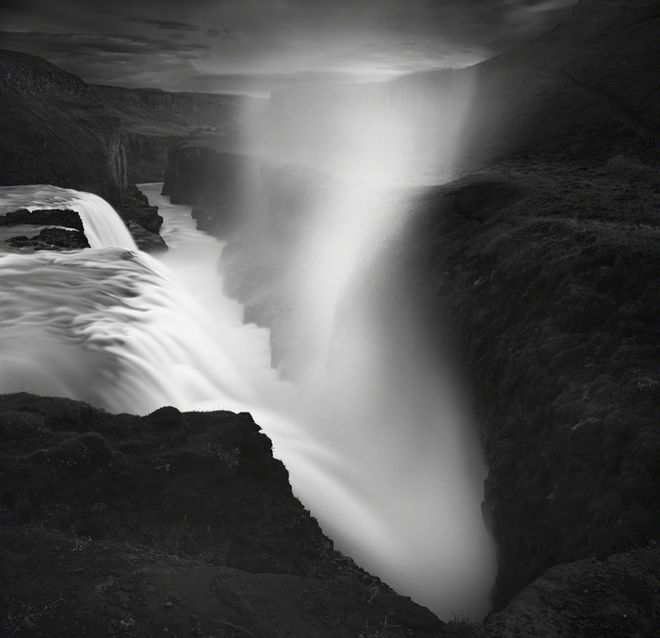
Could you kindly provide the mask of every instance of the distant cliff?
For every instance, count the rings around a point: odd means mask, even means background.
[[[572,18],[538,38],[471,67],[456,69],[442,69],[404,75],[390,82],[359,85],[284,88],[272,93],[269,126],[278,148],[285,149],[295,159],[330,154],[355,133],[350,127],[346,128],[346,110],[363,107],[392,116],[393,122],[404,121],[411,125],[416,160],[425,159],[429,170],[444,163],[456,174],[474,170],[505,158],[541,157],[565,162],[585,158],[604,160],[616,153],[633,153],[652,161],[660,155],[660,93],[656,76],[660,61],[657,40],[660,6],[652,0],[611,1],[581,0],[574,8]]]
[[[0,183],[5,185],[43,182],[91,191],[114,202],[128,183],[162,179],[166,164],[167,148],[173,140],[180,139],[200,129],[214,134],[219,138],[228,138],[236,131],[242,117],[257,101],[234,96],[181,93],[91,85],[36,56],[0,49]]]
[[[233,96],[181,93],[89,85],[79,78],[38,57],[0,49],[0,185],[44,183],[91,192],[102,196],[117,209],[141,248],[154,249],[165,247],[158,233],[162,219],[135,190],[133,183],[163,180],[169,147],[194,132],[201,130],[219,140],[228,140],[235,134],[241,119],[256,101]]]
[[[78,78],[37,57],[8,51],[0,51],[0,185],[44,183],[94,192],[111,201],[117,201],[123,188],[127,186],[125,139],[120,120],[93,98],[89,86]]]

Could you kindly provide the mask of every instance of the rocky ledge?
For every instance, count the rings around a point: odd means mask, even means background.
[[[67,250],[87,248],[89,244],[83,230],[83,226],[80,217],[76,211],[63,209],[39,209],[35,210],[19,209],[0,216],[0,226],[9,229],[16,227],[22,229],[32,226],[40,229],[37,233],[30,236],[23,234],[7,237],[6,244],[12,248],[39,250]]]
[[[146,196],[135,185],[131,185],[123,190],[121,198],[115,207],[118,213],[125,223],[139,249],[148,252],[167,250],[167,245],[159,233],[164,219],[159,215],[157,206],[150,205]]]
[[[285,467],[272,456],[271,443],[248,414],[221,412],[183,414],[173,408],[163,408],[148,416],[112,415],[76,401],[17,394],[0,396],[0,535],[1,539],[0,634],[10,636],[206,636],[250,638],[285,636],[419,636],[431,638],[445,631],[445,625],[426,609],[399,595],[335,550],[314,519],[292,493]]]

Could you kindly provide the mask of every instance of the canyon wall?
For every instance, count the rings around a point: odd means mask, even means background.
[[[164,247],[157,231],[162,223],[155,209],[147,216],[148,205],[136,195],[133,183],[162,180],[166,168],[168,148],[199,130],[229,144],[242,119],[258,101],[231,96],[168,92],[92,85],[36,56],[0,49],[0,185],[44,183],[86,191],[100,195],[116,207],[142,247]]]
[[[395,303],[412,304],[427,323],[428,336],[445,356],[449,347],[473,394],[490,471],[483,514],[501,550],[494,602],[498,610],[552,566],[651,547],[660,529],[659,492],[660,440],[656,432],[660,382],[654,362],[658,361],[658,246],[660,93],[657,86],[659,9],[655,2],[595,2],[583,0],[575,6],[571,20],[538,39],[469,69],[414,74],[381,86],[283,90],[274,95],[272,119],[279,124],[276,134],[295,141],[291,159],[309,158],[310,147],[331,149],[343,109],[385,102],[412,115],[431,142],[454,96],[470,91],[470,102],[455,167],[466,177],[419,196],[415,193],[410,224],[395,247],[387,279],[400,282]],[[224,254],[227,289],[246,305],[246,316],[270,327],[277,364],[294,357],[301,341],[292,335],[290,314],[297,301],[280,283],[286,263],[273,262],[269,252],[252,236],[231,236]],[[280,222],[271,234],[278,243],[287,229]],[[307,137],[300,129],[320,130]]]

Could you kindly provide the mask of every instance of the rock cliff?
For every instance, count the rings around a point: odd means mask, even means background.
[[[619,159],[594,170],[562,165],[502,165],[429,192],[418,204],[417,213],[400,245],[401,259],[395,272],[406,300],[426,315],[429,338],[443,333],[472,386],[489,470],[485,493],[485,515],[499,546],[499,567],[493,602],[499,608],[526,584],[553,565],[590,557],[600,557],[652,543],[660,529],[660,510],[658,506],[660,450],[657,416],[660,405],[660,381],[656,363],[660,354],[656,309],[660,304],[657,278],[660,268],[658,213],[660,185],[654,170],[635,161]]]
[[[291,492],[286,469],[271,453],[271,443],[247,414],[223,412],[182,414],[173,408],[163,408],[146,417],[112,415],[75,401],[17,394],[0,396],[0,533],[3,549],[0,555],[4,577],[0,586],[0,630],[4,635],[57,636],[154,636],[229,636],[245,638],[371,635],[370,628],[392,638],[412,635],[431,638],[446,627],[426,609],[400,596],[335,550],[316,522]]]
[[[244,113],[248,112],[256,101],[232,96],[183,93],[173,94],[156,90],[138,90],[91,85],[36,56],[0,49],[0,185],[44,183],[91,192],[102,196],[118,209],[141,247],[163,247],[158,232],[160,218],[157,214],[147,215],[148,209],[136,199],[133,183],[163,180],[169,146],[198,130],[212,131],[218,139],[228,139],[233,135]]]

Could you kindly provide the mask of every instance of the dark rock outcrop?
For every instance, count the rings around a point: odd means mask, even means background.
[[[167,246],[159,233],[164,219],[159,215],[157,206],[151,206],[146,196],[136,187],[132,185],[123,191],[122,196],[116,208],[117,212],[124,221],[139,249],[149,252],[167,250]]]
[[[0,51],[0,185],[45,183],[93,192],[112,202],[116,201],[126,184],[126,161],[120,120],[109,113],[104,106],[91,98],[88,86],[78,78],[37,57],[8,51]]]
[[[87,248],[89,244],[83,230],[82,222],[78,213],[72,210],[58,209],[38,209],[31,211],[27,209],[21,209],[0,215],[0,227],[6,228],[32,226],[41,227],[36,235],[28,236],[23,234],[12,236],[7,239],[7,244],[13,248],[39,250],[69,250]]]
[[[1,630],[3,634],[89,636],[122,633],[144,637],[167,631],[168,635],[271,636],[352,636],[382,626],[384,637],[453,635],[429,611],[398,595],[333,549],[332,543],[292,493],[284,465],[272,457],[270,441],[248,415],[223,412],[182,414],[173,408],[163,408],[148,416],[112,415],[75,401],[18,394],[0,396],[0,499],[0,522],[2,578],[0,585]]]
[[[35,250],[68,250],[88,248],[89,244],[85,235],[81,231],[59,228],[43,228],[37,235],[30,237],[22,235],[13,237],[8,240],[9,245],[15,248],[31,248]]]
[[[14,211],[10,211],[0,215],[0,226],[37,225],[59,226],[83,232],[83,227],[82,222],[78,213],[72,210],[54,209],[37,209],[31,211],[27,209],[21,209]]]

